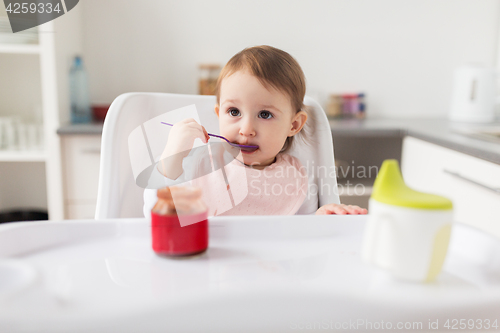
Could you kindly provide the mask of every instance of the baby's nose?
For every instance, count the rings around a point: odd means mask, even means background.
[[[255,127],[252,121],[247,119],[248,120],[243,120],[239,131],[239,134],[245,136],[255,136],[256,133],[255,128]]]

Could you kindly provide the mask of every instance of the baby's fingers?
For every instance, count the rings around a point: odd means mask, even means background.
[[[207,143],[210,138],[207,131],[206,130],[203,126],[201,126],[205,137],[205,141],[203,142]]]
[[[193,132],[195,137],[200,138],[201,141],[205,143],[207,143],[209,138],[208,134],[204,127],[193,120],[193,121],[188,124],[188,126]]]
[[[358,206],[354,205],[349,205],[344,207],[346,211],[350,214],[356,215],[359,214],[366,214],[367,212],[367,210]]]
[[[332,209],[331,210],[333,214],[342,215],[348,214],[349,213],[345,206],[341,205],[337,206]]]
[[[199,131],[197,137],[200,138],[203,143],[207,143],[209,138],[208,134],[203,126],[199,125],[198,124],[197,131]]]
[[[328,215],[332,214],[343,215],[350,214],[354,215],[363,214],[367,214],[367,210],[358,206],[354,205],[336,204],[329,204],[321,207],[320,207],[316,213],[316,215]]]
[[[328,205],[327,205],[320,207],[316,213],[316,215],[329,215],[334,214],[343,215],[347,214],[347,211],[341,206],[343,205],[330,204]]]

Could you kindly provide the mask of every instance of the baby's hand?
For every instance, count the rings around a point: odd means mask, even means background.
[[[158,169],[165,177],[176,180],[183,172],[182,165],[183,160],[189,153],[193,147],[196,138],[200,138],[205,143],[207,143],[209,138],[208,134],[204,127],[197,123],[194,119],[190,118],[181,121],[175,124],[170,131],[167,143],[161,156]]]
[[[367,214],[367,209],[362,208],[358,206],[354,205],[335,204],[331,203],[333,204],[328,204],[321,207],[316,211],[315,215],[325,215],[336,214],[341,215],[350,214],[354,215],[361,214]]]
[[[204,127],[198,124],[194,119],[190,118],[181,121],[175,124],[170,131],[167,143],[162,155],[162,159],[180,153],[184,157],[188,155],[192,148],[196,138],[200,138],[202,142],[207,143],[209,139],[207,132]]]

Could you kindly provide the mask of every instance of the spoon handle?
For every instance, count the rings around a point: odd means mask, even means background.
[[[229,140],[228,140],[224,137],[217,135],[209,133],[206,133],[210,136],[219,138],[224,140],[229,143],[230,143]],[[163,122],[160,123],[167,125],[172,126],[174,125],[169,123]]]
[[[229,140],[224,137],[217,135],[209,133],[206,133],[210,136],[215,137],[222,139],[231,144],[231,142],[229,142]]]

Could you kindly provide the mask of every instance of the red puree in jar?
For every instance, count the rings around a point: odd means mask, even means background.
[[[158,200],[151,212],[152,222],[152,246],[154,251],[158,254],[169,256],[182,256],[198,254],[205,251],[208,247],[208,233],[207,208],[201,199],[201,189],[194,187],[180,187],[176,187],[164,188],[157,191]]]

